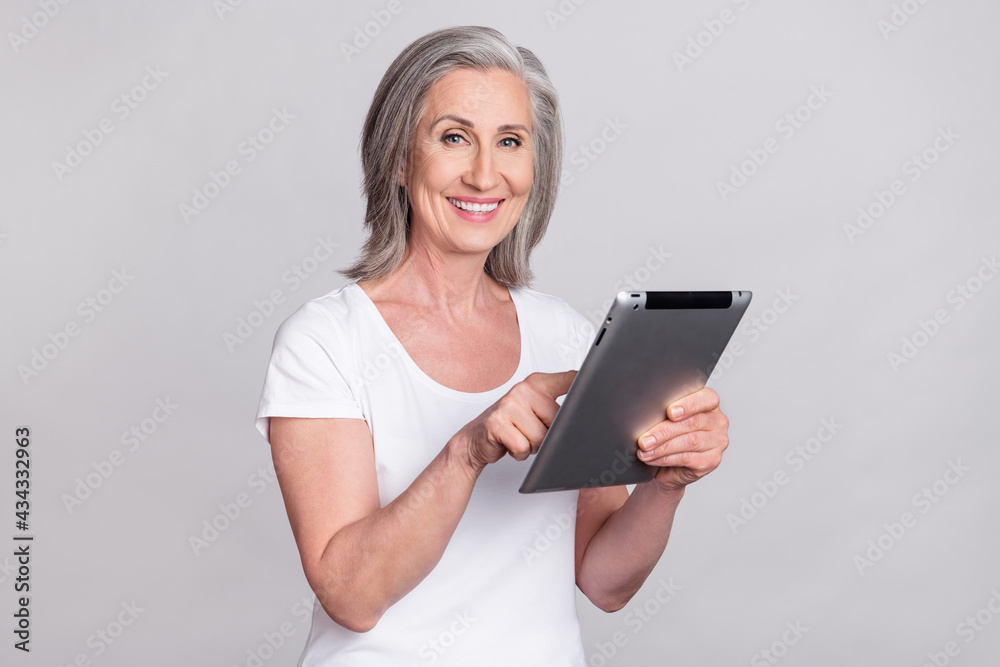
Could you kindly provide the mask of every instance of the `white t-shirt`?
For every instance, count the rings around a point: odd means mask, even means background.
[[[508,456],[486,467],[476,483],[469,504],[438,564],[428,576],[384,614],[372,631],[357,634],[333,622],[319,603],[314,605],[312,626],[299,667],[425,666],[586,667],[576,607],[574,559],[577,491],[518,494],[518,489],[533,459],[517,462]],[[267,439],[270,416],[365,419],[372,433],[380,502],[383,507],[403,492],[458,431],[531,373],[578,370],[593,340],[594,326],[562,299],[525,288],[508,288],[517,312],[521,338],[521,359],[515,374],[504,384],[488,392],[469,393],[447,388],[426,375],[407,354],[368,295],[354,282],[301,305],[277,330],[256,419],[256,426]]]

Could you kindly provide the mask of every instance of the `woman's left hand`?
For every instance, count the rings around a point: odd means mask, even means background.
[[[720,464],[723,452],[728,446],[728,417],[719,410],[720,401],[718,394],[707,386],[668,405],[666,413],[668,419],[657,424],[641,435],[639,439],[639,458],[647,464],[661,467],[653,480],[665,490],[678,490],[710,473]],[[648,444],[642,440],[647,436],[653,436],[654,441]]]

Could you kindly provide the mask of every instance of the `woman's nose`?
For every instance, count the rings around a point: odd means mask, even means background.
[[[482,191],[488,191],[496,187],[499,183],[499,176],[496,170],[496,166],[491,150],[478,150],[471,161],[466,178],[467,183]]]

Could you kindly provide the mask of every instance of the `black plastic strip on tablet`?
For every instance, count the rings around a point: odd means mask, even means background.
[[[732,293],[727,291],[705,292],[665,292],[651,291],[646,293],[645,309],[710,309],[729,308],[732,304]]]

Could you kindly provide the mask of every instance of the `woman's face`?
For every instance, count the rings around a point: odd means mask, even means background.
[[[533,160],[529,94],[524,83],[514,75],[498,70],[486,72],[470,69],[459,69],[443,77],[429,91],[426,110],[419,123],[407,165],[405,181],[412,210],[410,245],[435,248],[435,252],[488,254],[514,227],[527,201],[532,184]]]

